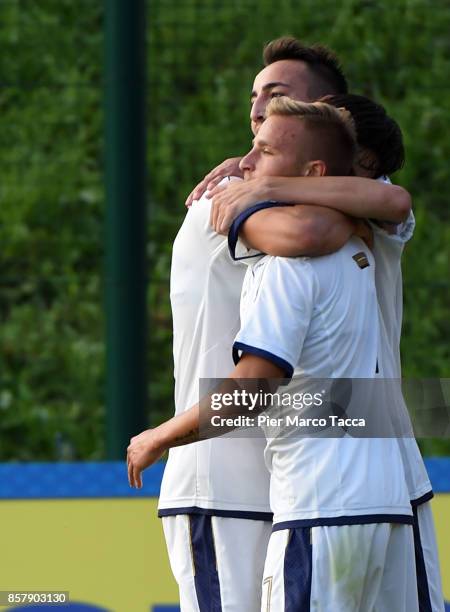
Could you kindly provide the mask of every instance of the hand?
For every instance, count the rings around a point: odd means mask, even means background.
[[[355,219],[355,228],[354,235],[362,239],[370,250],[373,250],[374,242],[373,235],[373,231],[369,225],[365,220],[361,219]]]
[[[191,206],[193,201],[200,199],[204,192],[212,189],[226,176],[237,176],[242,178],[243,175],[239,168],[239,164],[242,158],[243,157],[237,157],[233,158],[230,158],[224,161],[205,176],[201,182],[195,187],[186,200],[185,204],[187,207]]]
[[[166,449],[159,442],[158,428],[147,430],[130,439],[130,444],[127,449],[127,460],[128,478],[130,486],[138,489],[142,488],[142,482],[141,473],[148,467],[155,463],[164,453]]]
[[[208,197],[212,197],[212,202],[210,220],[211,225],[218,234],[227,234],[232,222],[244,211],[254,204],[267,199],[267,190],[266,183],[262,177],[261,179],[251,179],[244,182],[237,181],[230,184],[216,187],[209,192]]]

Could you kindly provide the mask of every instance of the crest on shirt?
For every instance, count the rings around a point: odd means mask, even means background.
[[[370,264],[366,255],[364,252],[359,252],[352,256],[352,257],[359,267],[359,268],[363,269],[369,266]]]

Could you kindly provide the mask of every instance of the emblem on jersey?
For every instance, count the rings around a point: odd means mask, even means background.
[[[365,253],[363,252],[358,252],[358,253],[352,256],[352,257],[360,268],[363,269],[369,266],[370,264]]]

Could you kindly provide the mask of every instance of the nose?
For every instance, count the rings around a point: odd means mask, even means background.
[[[253,150],[246,155],[242,158],[239,164],[239,168],[243,174],[250,171],[254,168],[253,158],[252,154]]]
[[[263,100],[258,96],[254,100],[251,107],[250,117],[252,125],[258,126],[264,121],[265,115],[265,104]]]

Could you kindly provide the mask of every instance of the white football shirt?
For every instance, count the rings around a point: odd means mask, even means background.
[[[415,219],[412,210],[405,222],[393,227],[394,233],[390,234],[375,222],[369,223],[374,233],[374,247],[373,252],[376,264],[375,279],[377,290],[377,297],[380,308],[380,314],[389,344],[392,348],[395,361],[395,377],[401,378],[400,349],[400,343],[403,312],[403,288],[401,264],[401,258],[405,245],[412,237],[415,226]],[[391,184],[389,179],[383,177],[376,180]]]
[[[394,233],[390,233],[375,223],[370,223],[374,233],[375,282],[379,307],[379,351],[378,376],[393,380],[401,378],[400,343],[403,309],[403,294],[401,258],[405,244],[412,237],[415,225],[414,215],[411,211],[406,221],[396,226]],[[420,451],[415,438],[405,437],[399,439],[411,502],[416,503],[432,498],[432,489]],[[247,252],[244,246],[238,238],[240,227],[247,217],[260,209],[280,205],[272,201],[257,204],[237,218],[231,229],[229,239],[230,248],[236,259],[245,260],[250,266],[252,259],[245,259],[256,252]],[[399,411],[405,405],[398,386],[393,383],[389,388],[396,392],[395,402]],[[389,177],[379,177],[379,181],[390,183]]]
[[[384,229],[375,223],[371,223],[374,237],[375,280],[379,307],[380,337],[379,375],[388,378],[401,380],[400,342],[403,313],[403,286],[401,264],[401,258],[405,245],[412,237],[416,225],[412,210],[406,221],[395,228],[395,233],[390,234]],[[399,442],[404,460],[407,482],[412,503],[432,497],[432,487],[417,443],[414,438],[400,438]],[[396,401],[403,402],[401,392]],[[389,179],[381,178],[379,180],[390,183]]]
[[[170,292],[174,335],[173,343],[176,414],[183,412],[199,401],[199,382],[201,378],[226,378],[234,368],[231,353],[232,344],[239,327],[239,304],[242,284],[246,269],[242,263],[234,262],[230,256],[226,237],[216,234],[209,225],[210,201],[204,197],[190,207],[173,245]],[[271,520],[269,500],[269,475],[264,462],[265,437],[253,438],[217,438],[171,449],[163,477],[159,503],[159,516],[183,513],[196,512]]]
[[[361,240],[353,238],[342,249],[331,255],[315,258],[283,258],[266,256],[247,269],[241,301],[241,327],[234,344],[234,352],[260,355],[281,366],[292,380],[283,390],[293,393],[303,388],[305,376],[317,379],[374,378],[377,366],[379,331],[374,258]],[[268,438],[265,458],[271,473],[271,505],[277,527],[294,521],[297,525],[346,524],[357,522],[410,522],[412,513],[399,446],[396,438],[353,438],[347,435],[340,438],[298,437],[293,426],[286,435]]]

